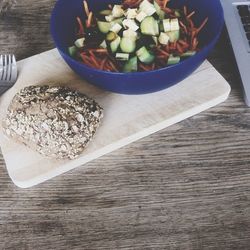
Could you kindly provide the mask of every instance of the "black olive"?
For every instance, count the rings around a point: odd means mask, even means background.
[[[85,31],[85,37],[86,41],[85,39],[86,46],[93,46],[91,47],[99,46],[100,44],[104,39],[105,38],[103,34],[96,28],[91,27],[89,28]]]
[[[148,47],[152,47],[149,45],[155,45],[155,43],[152,37],[153,36],[145,35],[140,35],[142,36],[138,39],[137,43],[137,47],[138,49],[144,46]]]

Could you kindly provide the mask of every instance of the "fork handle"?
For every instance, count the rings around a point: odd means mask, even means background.
[[[6,92],[10,87],[11,87],[13,86],[9,86],[5,85],[6,86],[1,85],[0,88],[0,96]]]

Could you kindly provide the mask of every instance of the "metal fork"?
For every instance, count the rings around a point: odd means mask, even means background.
[[[0,55],[0,95],[1,95],[14,85],[17,79],[17,65],[16,60],[14,55],[10,55]]]

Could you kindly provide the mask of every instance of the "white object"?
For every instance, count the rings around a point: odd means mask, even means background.
[[[106,47],[107,49],[107,44],[105,40],[100,44],[100,47],[105,49]]]
[[[37,153],[31,149],[6,137],[3,133],[0,122],[0,144],[5,161],[7,170],[13,182],[18,186],[24,188],[30,187],[80,166],[83,168],[89,167],[82,165],[121,147],[185,119],[222,102],[227,98],[230,91],[230,87],[223,77],[215,70],[209,62],[205,61],[196,71],[196,72],[183,81],[169,88],[159,92],[143,95],[121,95],[102,90],[85,82],[72,71],[61,58],[57,50],[51,50],[18,62],[19,76],[15,85],[0,98],[0,121],[4,119],[9,104],[14,96],[18,91],[26,86],[35,84],[45,84],[49,83],[54,84],[64,83],[72,88],[80,91],[95,99],[104,109],[104,116],[103,121],[94,138],[85,151],[80,157],[74,160],[58,160],[48,159]]]
[[[129,8],[126,13],[126,17],[129,19],[134,19],[137,15],[137,9],[136,8],[130,9],[132,8]]]
[[[144,0],[140,5],[139,7],[141,12],[142,10],[145,14],[146,13],[147,16],[149,16],[153,15],[156,11],[156,10],[153,4],[151,4],[148,0]]]
[[[112,16],[116,18],[122,17],[124,15],[124,11],[121,5],[114,5],[113,9],[112,10]]]
[[[111,31],[115,33],[118,33],[122,28],[122,26],[120,24],[116,23],[110,28],[110,32]]]
[[[110,22],[114,20],[115,18],[111,15],[107,15],[106,17],[105,15],[105,20],[108,22]]]
[[[136,19],[137,21],[142,22],[145,17],[147,17],[147,14],[145,12],[141,11],[137,14]]]
[[[168,32],[171,31],[170,19],[165,19],[161,22],[163,22],[163,26],[164,32]]]
[[[250,72],[249,68],[250,62],[250,43],[247,38],[241,18],[239,14],[238,8],[243,5],[250,10],[250,2],[245,0],[220,0],[224,11],[224,16],[225,22],[231,42],[234,53],[239,71],[241,77],[243,90],[244,98],[246,105],[250,107]]]
[[[124,27],[124,28],[134,30],[132,31],[136,31],[140,28],[139,27],[134,20],[130,19],[125,19],[125,21],[124,19],[122,23]]]
[[[166,33],[162,32],[161,31],[159,38],[158,38],[160,43],[164,45],[168,44],[170,38],[169,37]]]
[[[137,32],[132,30],[133,29],[127,29],[129,30],[124,30],[123,33],[123,37],[128,37],[129,38],[136,39],[137,37]]]
[[[171,28],[170,26],[171,31],[175,31],[180,29],[179,24],[178,18],[174,18],[172,19],[171,19],[170,24]]]
[[[75,41],[75,46],[79,48],[82,48],[84,46],[85,38],[80,38]]]

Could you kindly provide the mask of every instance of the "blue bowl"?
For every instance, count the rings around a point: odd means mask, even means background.
[[[186,5],[189,11],[195,11],[196,13],[193,18],[194,22],[197,26],[208,16],[209,21],[199,35],[199,42],[204,45],[201,50],[193,56],[175,65],[160,69],[148,72],[122,73],[109,72],[95,69],[87,66],[71,58],[67,52],[67,48],[73,44],[75,35],[74,31],[76,17],[79,16],[83,19],[85,18],[82,7],[82,0],[57,0],[51,16],[51,33],[56,46],[59,52],[65,61],[71,68],[75,72],[81,77],[85,79],[89,82],[99,87],[109,91],[125,94],[142,94],[154,92],[167,88],[177,83],[185,78],[193,72],[206,58],[215,45],[219,37],[224,24],[223,11],[219,0],[175,0],[170,2],[174,8],[182,8]],[[90,9],[95,12],[104,9],[109,4],[118,4],[122,1],[116,0],[90,0],[89,5]]]

